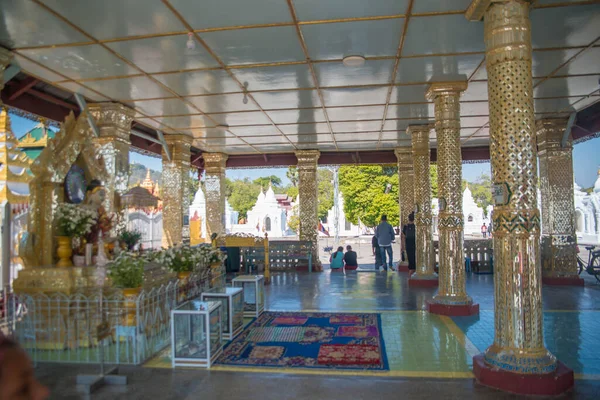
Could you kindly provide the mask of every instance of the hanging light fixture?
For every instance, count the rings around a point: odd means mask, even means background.
[[[358,67],[363,66],[365,62],[365,58],[363,56],[359,55],[351,55],[343,58],[343,64],[348,67]]]
[[[195,42],[193,38],[193,34],[194,33],[190,32],[188,34],[188,39],[186,43],[187,49],[191,50],[195,49]]]

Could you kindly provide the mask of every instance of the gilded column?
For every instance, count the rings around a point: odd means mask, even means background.
[[[298,182],[299,194],[299,239],[305,241],[310,241],[312,244],[312,258],[313,268],[319,268],[318,245],[318,236],[317,232],[318,226],[318,195],[317,172],[317,163],[320,156],[320,152],[316,150],[302,150],[296,152],[299,183]]]
[[[408,215],[415,210],[414,193],[414,177],[412,155],[411,147],[400,147],[395,149],[395,154],[398,160],[399,191],[400,221],[401,226],[404,226],[408,221]]]
[[[88,105],[88,110],[92,115],[99,129],[99,136],[93,140],[98,154],[102,156],[109,176],[109,181],[103,183],[106,189],[105,209],[112,211],[119,211],[121,207],[120,196],[128,190],[129,168],[130,132],[134,114],[133,110],[118,103],[97,103]]]
[[[584,281],[578,276],[578,271],[576,251],[575,212],[573,197],[574,193],[572,151],[572,140],[570,136],[566,139],[563,147],[562,142],[567,123],[567,119],[546,119],[537,121],[536,125],[542,202],[541,206],[542,220],[542,271],[544,283],[583,285]]]
[[[437,158],[438,180],[439,214],[438,221],[439,243],[439,289],[429,306],[429,311],[438,314],[450,315],[471,314],[478,311],[478,307],[471,307],[472,299],[467,295],[466,290],[463,241],[463,231],[464,223],[462,199],[462,161],[460,143],[460,96],[467,87],[467,81],[433,83],[429,88],[426,94],[427,99],[434,101],[435,109],[435,127],[437,139]]]
[[[163,152],[162,189],[163,211],[163,228],[162,243],[163,247],[169,247],[183,243],[183,232],[185,219],[185,215],[189,212],[189,189],[188,180],[190,176],[190,149],[192,141],[192,137],[181,134],[170,134],[165,136],[170,154],[170,160]]]
[[[557,359],[544,347],[540,252],[540,216],[537,204],[537,168],[534,108],[533,102],[531,30],[529,15],[529,3],[517,0],[500,1],[474,0],[467,12],[468,20],[484,20],[484,35],[488,81],[491,168],[494,197],[493,223],[494,227],[495,336],[493,343],[482,356],[474,357],[474,373],[480,382],[497,388],[531,394],[554,394],[545,392],[562,380],[554,373],[557,369]],[[514,385],[518,375],[520,382],[530,380],[528,384]],[[515,376],[506,379],[507,372]]]
[[[434,257],[431,204],[430,161],[429,137],[431,129],[431,125],[409,125],[407,132],[412,138],[412,151],[414,175],[414,192],[415,214],[416,236],[416,272],[410,277],[409,284],[421,286],[436,286],[438,277],[434,270],[435,257]]]
[[[225,177],[226,163],[228,155],[221,153],[203,153],[205,165],[205,183],[207,233],[209,237],[214,233],[221,235],[226,233],[225,220]]]

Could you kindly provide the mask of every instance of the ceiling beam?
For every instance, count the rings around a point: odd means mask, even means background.
[[[38,78],[28,77],[11,88],[11,94],[8,99],[11,101],[16,99],[20,96],[26,92],[39,82]]]
[[[64,107],[74,111],[79,111],[79,107],[77,105],[70,103],[44,92],[35,89],[31,89],[27,92],[34,96],[47,101]]]

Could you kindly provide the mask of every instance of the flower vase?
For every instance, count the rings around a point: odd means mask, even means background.
[[[72,248],[72,238],[65,236],[57,236],[56,238],[58,243],[57,254],[58,258],[57,267],[69,267],[73,266],[71,259],[73,253]]]
[[[86,266],[90,266],[94,265],[92,260],[93,258],[93,244],[91,243],[87,243],[85,246],[85,262]]]
[[[83,267],[86,265],[85,260],[86,262],[85,256],[79,255],[74,255],[73,258],[73,263],[75,267]]]
[[[124,326],[136,326],[136,310],[137,300],[142,288],[138,287],[136,288],[123,288],[122,293],[125,301],[124,303],[125,313],[123,316],[123,320],[122,322]]]

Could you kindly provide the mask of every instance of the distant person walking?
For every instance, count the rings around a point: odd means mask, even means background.
[[[330,268],[333,270],[342,270],[343,265],[344,261],[343,262],[344,256],[343,247],[341,246],[339,247],[338,247],[336,252],[332,253],[330,257]]]
[[[344,255],[343,260],[345,265],[345,269],[348,270],[356,270],[358,267],[357,256],[357,252],[353,251],[351,246],[347,244],[346,248],[346,252]]]
[[[375,268],[378,269],[380,268],[382,264],[380,248],[378,242],[376,235],[375,234],[372,238],[372,248],[373,254],[375,257]]]
[[[481,228],[481,232],[484,239],[487,237],[487,226],[484,222]]]
[[[388,267],[393,271],[393,254],[392,243],[395,239],[395,236],[393,228],[387,221],[387,216],[382,214],[381,222],[378,226],[376,232],[376,236],[380,250],[382,260],[382,265],[385,271],[387,271]],[[389,260],[389,265],[386,265],[386,252]]]
[[[416,228],[414,222],[414,213],[410,213],[408,217],[408,223],[403,226],[402,231],[402,246],[407,255],[408,260],[409,276],[416,271]]]

